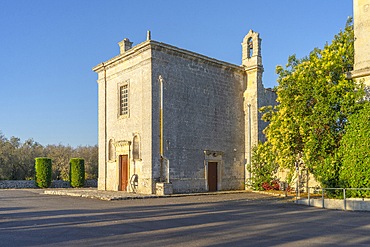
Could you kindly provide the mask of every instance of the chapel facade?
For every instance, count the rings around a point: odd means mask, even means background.
[[[264,139],[262,131],[267,125],[262,119],[258,109],[264,105],[276,105],[276,93],[263,87],[262,80],[263,69],[261,51],[261,39],[258,33],[250,30],[242,41],[242,65],[235,65],[170,45],[152,40],[148,31],[147,40],[135,46],[127,38],[119,43],[121,54],[92,68],[98,75],[98,125],[99,167],[98,190],[124,191],[151,194],[158,192],[158,184],[164,182],[171,185],[173,193],[197,192],[244,189],[249,175],[245,166],[251,161],[251,148]]]

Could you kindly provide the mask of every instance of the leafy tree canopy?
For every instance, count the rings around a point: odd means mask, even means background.
[[[58,145],[51,145],[43,146],[32,139],[29,139],[22,143],[20,139],[16,137],[7,138],[0,132],[0,180],[14,180],[33,179],[35,175],[35,157],[47,157],[52,159],[52,179],[65,180],[69,180],[69,160],[74,157],[81,157],[85,159],[86,179],[96,179],[98,172],[98,149],[97,145],[93,146],[81,146],[74,148],[70,146]]]
[[[339,32],[334,38],[331,44],[326,44],[323,49],[315,48],[307,57],[299,59],[294,55],[289,57],[286,67],[277,66],[278,84],[276,88],[278,105],[272,109],[265,109],[264,119],[270,121],[269,126],[264,130],[271,147],[271,151],[276,154],[276,161],[280,167],[287,168],[293,171],[296,163],[302,161],[305,165],[315,176],[318,181],[325,183],[338,179],[338,169],[336,165],[336,153],[341,139],[344,133],[344,129],[348,116],[355,112],[356,103],[363,95],[362,85],[346,79],[346,71],[353,65],[354,57],[354,48],[353,44],[354,38],[352,20],[348,20],[344,30]]]

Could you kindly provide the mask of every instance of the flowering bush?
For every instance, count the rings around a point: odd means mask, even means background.
[[[269,183],[270,182],[263,182],[262,184],[262,188],[265,190],[280,190],[280,186],[279,181],[275,180],[273,180],[273,181]]]
[[[260,143],[255,147],[253,148],[252,163],[248,165],[248,170],[251,174],[251,178],[248,182],[251,188],[255,190],[271,190],[270,186],[273,184],[269,181],[272,181],[276,180],[276,174],[278,166],[274,161],[274,154],[270,151],[271,149],[270,145],[266,143]],[[264,182],[268,181],[267,183]]]

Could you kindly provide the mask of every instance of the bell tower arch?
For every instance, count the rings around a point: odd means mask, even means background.
[[[262,41],[259,35],[259,33],[255,32],[251,29],[246,36],[244,38],[242,44],[242,65],[246,67],[249,67],[254,65],[258,65],[262,67],[261,46],[261,41]]]
[[[247,79],[246,92],[251,96],[257,96],[258,89],[263,89],[262,78],[263,71],[264,71],[262,63],[261,48],[261,39],[258,33],[250,30],[243,40],[242,47],[242,65],[245,69],[247,75]]]

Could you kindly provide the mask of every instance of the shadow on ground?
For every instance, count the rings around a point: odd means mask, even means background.
[[[295,205],[285,200],[247,193],[231,195],[220,195],[121,201],[108,202],[82,198],[74,198],[39,195],[24,191],[16,191],[10,196],[0,190],[0,203],[7,201],[6,205],[0,207],[0,230],[1,246],[64,246],[68,245],[93,246],[186,246],[287,246],[308,245],[323,246],[328,245],[351,246],[370,245],[370,214],[362,212],[348,212],[324,210]],[[31,203],[27,208],[23,205],[11,207],[10,204],[22,199],[22,204]]]

